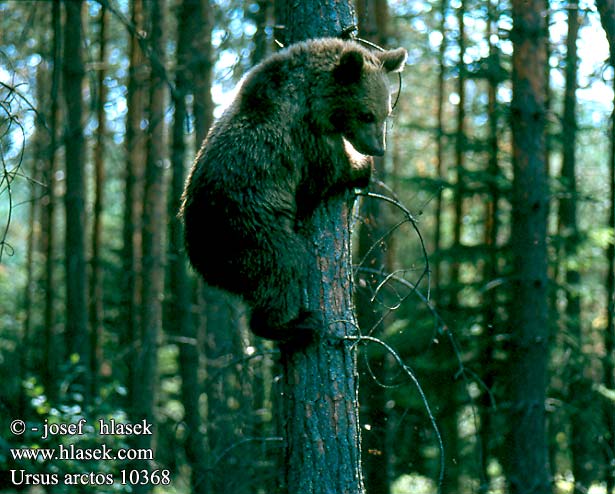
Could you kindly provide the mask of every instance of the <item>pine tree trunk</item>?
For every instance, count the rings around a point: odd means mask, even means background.
[[[283,396],[283,419],[286,429],[286,488],[288,493],[314,494],[345,493],[360,494],[364,492],[360,456],[360,435],[358,417],[356,354],[351,342],[343,343],[339,339],[357,334],[355,318],[352,309],[352,290],[350,246],[350,209],[354,201],[349,201],[349,195],[332,199],[316,210],[309,229],[312,267],[308,274],[308,295],[312,309],[320,311],[324,320],[324,329],[331,339],[325,338],[301,351],[291,352],[282,349],[282,361],[284,369]],[[276,22],[283,27],[279,35],[284,45],[308,38],[339,35],[355,23],[349,2],[332,1],[276,2]]]
[[[158,341],[161,333],[162,317],[162,300],[164,284],[163,251],[163,233],[165,222],[164,163],[165,155],[164,120],[166,85],[164,70],[165,51],[164,22],[166,9],[164,0],[153,0],[147,3],[147,11],[150,29],[149,38],[151,53],[149,58],[151,65],[151,78],[149,96],[149,120],[144,190],[142,239],[143,243],[141,336],[136,377],[137,385],[134,389],[134,402],[135,418],[145,419],[155,427],[156,419],[154,414],[157,392],[157,363]],[[152,448],[155,440],[150,434],[136,437],[137,448]],[[140,485],[134,487],[134,492],[140,494],[151,492],[152,486]]]
[[[446,71],[445,60],[447,45],[446,17],[448,10],[448,0],[440,0],[440,16],[439,31],[442,36],[439,48],[438,63],[437,116],[436,143],[436,162],[437,178],[444,182],[446,172],[444,159],[445,127],[444,117],[445,93],[445,81]],[[436,202],[434,236],[434,251],[438,256],[434,261],[433,271],[434,299],[437,303],[441,293],[440,285],[442,280],[442,264],[439,258],[439,251],[442,246],[442,229],[443,199],[442,188],[439,188],[436,196]]]
[[[489,178],[486,204],[484,242],[488,250],[483,272],[484,287],[498,279],[498,260],[499,208],[500,192],[497,179],[500,175],[498,130],[499,118],[497,95],[499,84],[499,50],[491,41],[497,29],[498,6],[493,6],[491,0],[489,0],[486,40],[489,45],[488,108],[488,146],[489,154],[487,171]],[[486,290],[483,297],[485,342],[481,352],[482,378],[487,389],[491,389],[501,372],[496,363],[497,359],[495,356],[496,330],[498,323],[497,311],[498,303],[497,291],[492,288]],[[492,417],[493,413],[490,393],[486,392],[481,396],[480,435],[480,456],[481,460],[480,479],[480,492],[487,492],[489,488],[488,477],[488,470],[491,454],[491,440],[494,434]]]
[[[581,279],[579,271],[574,268],[567,268],[565,275],[566,297],[567,301],[565,313],[565,332],[575,340],[572,349],[572,364],[568,382],[570,386],[568,396],[572,406],[571,423],[571,441],[572,467],[576,490],[583,493],[590,487],[592,480],[596,479],[598,472],[593,470],[593,462],[594,439],[591,433],[592,428],[587,427],[594,415],[591,385],[586,370],[587,361],[583,354],[583,337],[579,288]],[[577,140],[576,101],[578,59],[577,50],[577,42],[579,26],[579,17],[578,2],[573,0],[568,5],[568,28],[566,66],[565,72],[566,80],[562,136],[563,158],[561,177],[567,192],[559,203],[559,226],[564,245],[565,265],[569,265],[570,258],[576,256],[579,239],[577,216],[576,161],[575,153]]]
[[[89,367],[88,313],[87,294],[87,281],[85,247],[85,156],[83,102],[83,86],[85,71],[82,51],[83,41],[83,28],[82,24],[83,4],[82,0],[65,1],[65,27],[63,67],[64,71],[64,90],[67,112],[67,128],[65,136],[66,187],[65,196],[66,234],[65,240],[66,284],[66,346],[70,355],[77,355],[81,368],[75,390],[87,396],[89,389],[88,375]]]
[[[40,199],[41,209],[41,251],[44,258],[44,270],[41,277],[40,284],[41,290],[44,294],[43,325],[43,358],[42,381],[47,395],[52,402],[56,395],[56,382],[54,378],[57,374],[58,353],[56,342],[55,327],[56,323],[54,306],[55,302],[55,210],[56,200],[55,189],[56,149],[58,145],[58,125],[60,112],[59,97],[61,74],[62,41],[60,0],[53,0],[51,17],[53,36],[51,55],[53,65],[51,79],[49,126],[49,147],[41,177],[45,188],[44,196]]]
[[[362,437],[365,481],[366,492],[388,493],[390,489],[390,474],[391,450],[388,440],[391,436],[386,429],[392,425],[387,414],[386,402],[388,394],[386,388],[380,384],[387,381],[386,373],[389,368],[386,361],[389,355],[380,354],[375,358],[368,357],[359,359],[360,375],[366,378],[361,382],[362,422],[369,426],[369,430],[364,430]],[[391,225],[387,218],[383,201],[367,197],[361,201],[361,206],[357,256],[361,264],[357,273],[357,290],[355,296],[357,321],[363,333],[379,336],[383,329],[381,321],[382,312],[371,299],[375,289],[382,281],[384,276],[392,271],[389,253],[391,238],[386,238],[387,246],[375,244],[385,237]],[[359,25],[359,36],[385,48],[388,40],[389,18],[387,0],[379,0],[373,1],[361,0],[356,2]],[[385,157],[372,157],[376,180],[385,180]],[[377,373],[378,379],[374,379],[372,373],[361,364],[367,360],[371,370]],[[362,267],[370,268],[370,272],[361,271]],[[373,181],[370,189],[378,188]],[[375,274],[372,270],[380,271],[380,275]]]
[[[213,51],[211,43],[211,32],[214,20],[209,0],[201,0],[202,24],[202,35],[196,36],[202,44],[198,50],[200,56],[193,59],[194,66],[193,73],[193,89],[194,93],[193,108],[195,131],[195,139],[197,148],[201,145],[213,120],[213,104],[211,96],[211,91],[213,70]],[[206,461],[207,458],[211,457],[210,438],[209,434],[210,428],[206,428],[203,434],[202,443],[204,448],[202,461]],[[203,423],[210,423],[210,411],[209,402],[211,398],[208,394],[208,405],[201,406],[200,413]],[[208,493],[212,492],[211,485],[211,471],[208,470],[200,481],[204,485],[203,490]],[[201,341],[205,339],[204,326],[199,319],[196,330],[197,340]],[[203,291],[203,282],[199,279],[196,283],[196,300],[202,299]],[[207,382],[207,365],[200,365],[200,375],[205,376],[203,381]]]
[[[131,0],[131,21],[136,31],[131,33],[129,42],[130,48],[127,90],[126,144],[126,163],[122,238],[123,242],[122,253],[122,297],[121,302],[122,346],[126,349],[123,360],[126,366],[126,382],[128,382],[128,407],[130,408],[135,401],[133,397],[135,388],[140,384],[136,380],[136,350],[138,342],[139,326],[140,275],[141,241],[142,188],[143,164],[145,160],[145,144],[140,126],[145,116],[145,106],[147,69],[143,55],[137,39],[137,33],[142,32],[144,28],[143,13],[143,0]]]
[[[548,344],[549,330],[547,292],[548,287],[546,238],[547,232],[547,216],[549,204],[545,160],[545,109],[546,87],[544,64],[546,64],[546,36],[544,17],[547,6],[544,0],[513,0],[513,88],[512,113],[514,182],[513,180],[511,250],[513,257],[513,276],[512,280],[513,298],[510,321],[512,332],[509,372],[510,377],[510,447],[507,461],[509,486],[512,494],[551,493],[546,430],[545,400],[547,383]]]
[[[199,73],[201,57],[211,58],[211,34],[212,24],[207,17],[209,6],[202,0],[183,0],[178,16],[177,62],[174,101],[175,108],[172,135],[171,161],[172,173],[169,215],[169,256],[168,267],[170,300],[169,301],[169,331],[180,336],[179,349],[179,364],[182,383],[181,393],[187,434],[185,445],[186,455],[191,468],[191,490],[193,494],[209,492],[205,459],[205,446],[201,426],[200,403],[201,387],[198,376],[199,366],[199,356],[196,326],[191,314],[192,296],[191,284],[186,267],[186,258],[183,245],[183,229],[177,214],[180,207],[185,178],[186,145],[184,132],[187,116],[186,97],[195,92],[195,80],[200,77],[212,77]],[[206,69],[211,70],[211,63]]]
[[[104,313],[103,312],[103,274],[101,254],[102,234],[102,218],[104,203],[104,186],[105,178],[104,159],[105,147],[106,115],[104,107],[107,93],[104,81],[106,72],[107,55],[106,50],[108,14],[106,7],[102,5],[100,13],[99,28],[99,64],[97,82],[98,91],[96,109],[97,120],[98,124],[94,154],[94,202],[91,252],[90,303],[89,313],[90,321],[90,360],[91,394],[95,397],[98,391],[100,366],[102,362],[102,342]]]
[[[457,106],[456,121],[455,154],[456,183],[454,189],[454,215],[453,238],[453,247],[459,255],[462,244],[462,228],[464,209],[464,197],[466,136],[466,66],[464,58],[466,53],[465,14],[465,0],[461,0],[460,6],[457,10],[458,38],[459,53],[458,68],[457,91],[459,99]],[[459,301],[457,296],[460,289],[460,261],[454,260],[451,267],[450,309],[451,317],[455,318]]]

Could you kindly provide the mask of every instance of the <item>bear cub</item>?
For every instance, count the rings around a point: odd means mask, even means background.
[[[185,187],[180,214],[185,225],[185,244],[190,262],[208,284],[241,296],[252,307],[251,328],[256,335],[285,342],[300,338],[300,333],[318,331],[320,318],[305,308],[303,280],[307,271],[307,239],[301,234],[301,225],[323,200],[346,189],[367,186],[371,172],[371,156],[382,156],[385,150],[385,122],[392,108],[387,73],[401,71],[407,58],[407,50],[370,51],[355,42],[326,38],[295,44],[268,58],[248,73],[232,103],[210,130],[196,158]]]

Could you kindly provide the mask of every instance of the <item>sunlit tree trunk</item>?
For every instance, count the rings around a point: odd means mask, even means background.
[[[293,352],[282,349],[283,376],[283,421],[285,425],[286,455],[286,488],[288,493],[317,494],[346,492],[356,494],[364,493],[361,467],[358,413],[356,355],[351,343],[329,344],[326,337],[305,349]],[[325,333],[333,340],[356,335],[356,322],[352,309],[352,273],[350,253],[350,208],[352,204],[348,195],[330,199],[316,210],[308,228],[311,264],[312,268],[306,273],[308,280],[308,298],[312,303],[311,309],[322,312]],[[276,2],[276,22],[284,28],[278,34],[285,45],[308,38],[339,35],[355,23],[349,2],[332,1]]]
[[[547,5],[544,0],[513,0],[513,96],[511,108],[513,147],[513,171],[511,252],[513,257],[512,300],[510,317],[511,331],[510,361],[508,372],[510,379],[510,436],[508,456],[506,460],[509,486],[512,494],[551,493],[551,483],[548,461],[545,404],[549,350],[548,286],[546,237],[549,202],[545,162],[546,156],[545,140],[546,56],[546,32],[544,22]]]
[[[66,181],[65,198],[66,231],[65,242],[66,296],[66,327],[65,340],[69,355],[77,355],[79,369],[76,381],[79,385],[78,391],[86,396],[89,391],[89,356],[87,284],[85,241],[85,152],[83,102],[83,87],[85,72],[83,53],[83,2],[79,0],[64,2],[65,10],[64,48],[63,70],[64,76],[64,93],[67,111],[65,142]]]

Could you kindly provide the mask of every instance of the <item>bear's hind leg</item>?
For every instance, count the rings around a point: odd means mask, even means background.
[[[249,298],[252,306],[251,329],[256,335],[269,339],[286,342],[301,343],[308,343],[320,328],[320,319],[317,314],[307,309],[304,296],[305,278],[307,271],[306,259],[307,253],[301,242],[302,238],[295,234],[287,236],[286,241],[277,245],[273,252],[261,251],[264,255],[260,260],[262,263],[256,290]]]

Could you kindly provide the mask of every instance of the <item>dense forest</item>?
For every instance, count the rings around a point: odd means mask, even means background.
[[[615,493],[615,0],[465,0],[379,0],[286,2],[282,0],[0,0],[0,493],[40,493],[380,493]],[[251,67],[295,40],[322,36],[359,37],[363,46],[408,49],[404,72],[390,77],[393,104],[385,156],[373,158],[374,175],[368,189],[350,191],[314,220],[323,278],[341,308],[333,320],[346,329],[343,348],[290,351],[249,331],[249,310],[239,298],[206,285],[186,261],[179,209],[188,170],[209,129],[233,98],[236,86]],[[337,295],[338,286],[352,294],[352,300]]]

